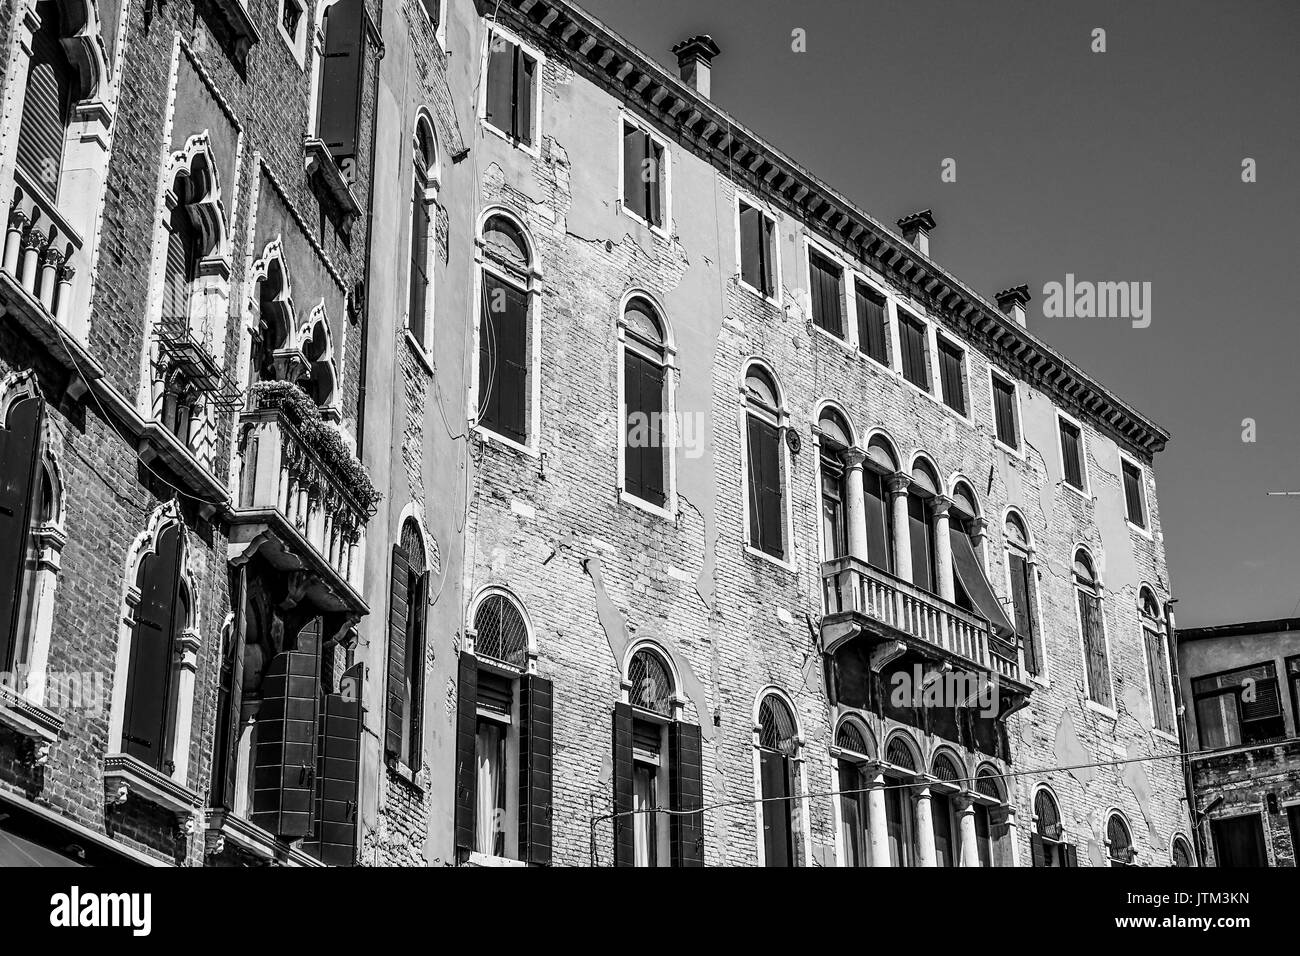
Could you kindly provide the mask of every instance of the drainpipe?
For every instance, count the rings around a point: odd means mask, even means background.
[[[1186,709],[1184,705],[1177,648],[1176,623],[1173,608],[1178,599],[1169,599],[1163,605],[1167,635],[1167,652],[1170,662],[1171,678],[1180,747],[1185,753],[1180,757],[1193,847],[1198,867],[1204,865],[1205,854],[1203,844],[1202,822],[1197,804],[1189,757],[1185,756],[1188,744]]]

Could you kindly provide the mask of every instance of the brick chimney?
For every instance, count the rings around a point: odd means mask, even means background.
[[[705,98],[711,98],[711,60],[720,53],[720,49],[709,35],[703,34],[691,37],[675,45],[670,51],[677,56],[679,65],[679,74],[682,81],[693,88]]]
[[[1022,327],[1026,327],[1026,306],[1031,298],[1027,284],[1005,289],[996,294],[995,298],[1000,310]]]
[[[926,257],[930,256],[929,245],[929,234],[937,225],[930,209],[925,209],[899,219],[897,223],[905,240],[911,244]]]

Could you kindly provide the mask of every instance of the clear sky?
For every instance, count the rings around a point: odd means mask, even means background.
[[[1158,497],[1180,627],[1292,616],[1300,599],[1300,497],[1267,497],[1267,491],[1300,490],[1300,232],[1300,3],[1295,0],[1072,2],[986,0],[577,0],[592,14],[673,70],[672,44],[695,33],[710,33],[723,49],[713,68],[713,100],[887,224],[914,210],[931,207],[937,220],[930,255],[987,297],[1012,284],[1030,285],[1030,329],[1174,435],[1156,462]],[[1092,281],[1151,282],[1151,325],[1143,330],[1119,319],[1044,318],[1042,287],[1069,274]],[[1092,30],[1106,30],[1106,53],[1092,53]],[[940,182],[941,163],[956,160],[956,182]],[[1242,183],[1242,161],[1256,161],[1257,182]],[[806,53],[791,51],[795,28],[806,31]],[[1243,419],[1254,419],[1256,442],[1242,442]]]

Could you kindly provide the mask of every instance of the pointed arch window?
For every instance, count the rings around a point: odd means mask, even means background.
[[[10,404],[0,428],[0,673],[13,674],[29,660],[28,652],[31,581],[33,577],[32,532],[42,521],[42,512],[52,508],[53,489],[40,461],[44,411],[44,403],[38,394],[22,395]]]
[[[75,73],[61,42],[64,26],[57,0],[41,0],[36,6],[39,25],[33,35],[19,134],[16,162],[33,184],[57,202],[63,165],[65,142],[75,95]]]

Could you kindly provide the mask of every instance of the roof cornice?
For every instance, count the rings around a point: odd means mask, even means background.
[[[908,291],[959,333],[982,344],[986,353],[1018,372],[1021,379],[1055,396],[1060,403],[1120,441],[1154,456],[1165,448],[1170,434],[1002,312],[993,304],[894,233],[782,151],[753,132],[570,0],[500,0],[499,8],[492,0],[481,0],[480,12],[526,29],[540,44],[562,54],[573,67],[642,109],[673,135],[734,179],[763,194]]]

